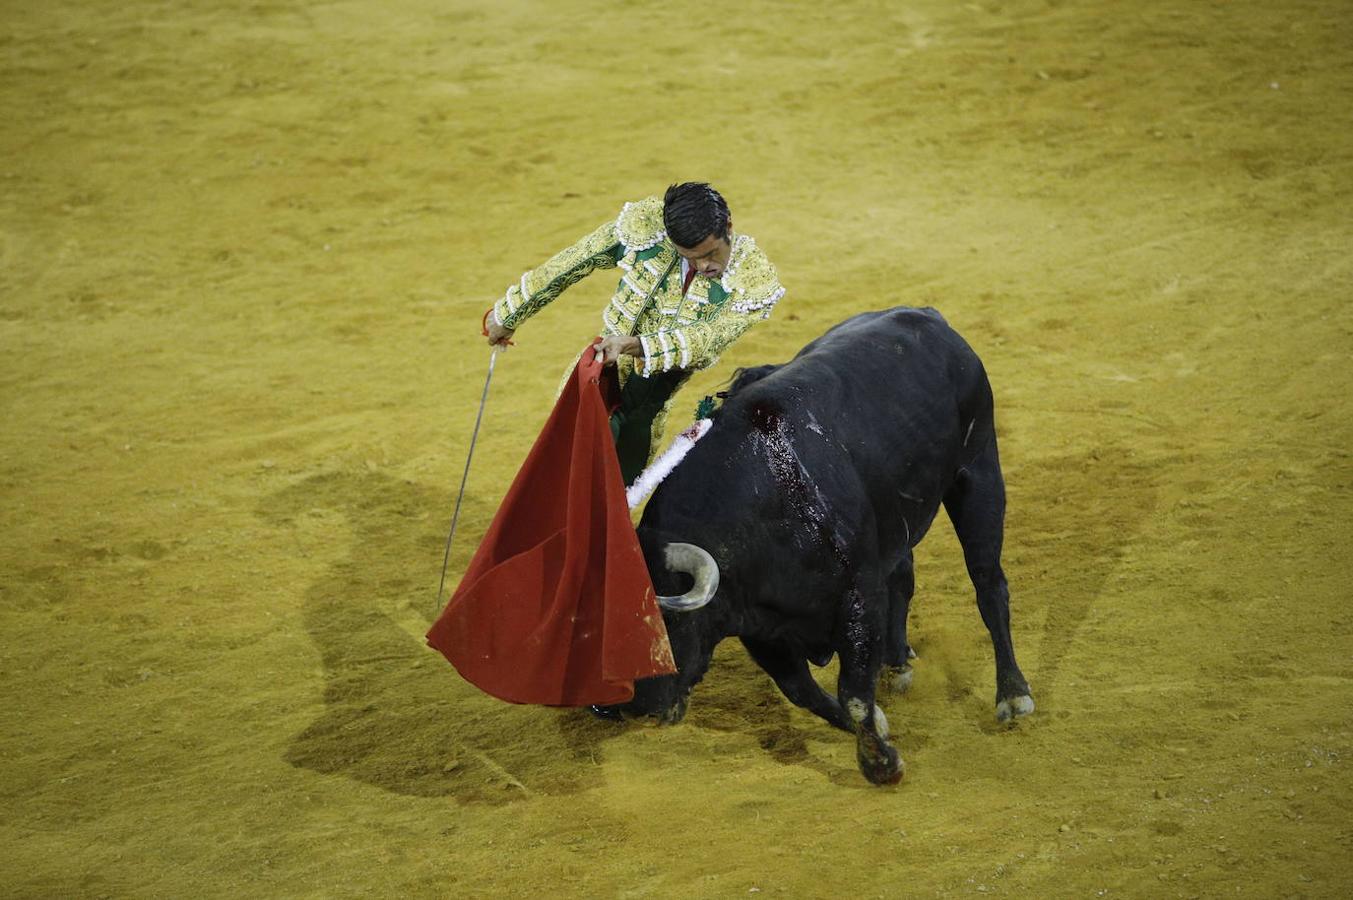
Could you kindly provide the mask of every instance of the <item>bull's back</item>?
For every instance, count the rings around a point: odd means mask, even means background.
[[[902,384],[927,381],[926,372],[960,373],[974,366],[980,370],[980,362],[973,351],[936,309],[928,308],[899,307],[888,310],[862,313],[840,323],[804,347],[791,363],[816,357],[851,360],[863,353],[876,356],[879,370],[888,372]],[[866,359],[863,363],[866,369],[876,368]],[[954,388],[962,390],[963,385],[956,383]]]
[[[750,386],[745,396],[736,390],[734,395],[751,407],[763,403],[787,403],[784,413],[792,421],[810,417],[820,425],[830,422],[843,438],[877,445],[883,440],[914,455],[924,453],[924,445],[945,445],[947,438],[960,437],[972,448],[981,428],[991,429],[991,390],[979,357],[935,309],[901,307],[889,310],[863,313],[844,321],[804,347],[795,358]]]
[[[854,498],[849,502],[874,511],[879,519],[906,518],[928,524],[958,469],[967,464],[994,436],[991,392],[982,363],[964,340],[934,309],[898,308],[853,316],[809,344],[790,363],[758,371],[750,384],[736,384],[722,414],[751,425],[753,430],[776,430],[790,443],[808,478],[829,486],[829,495]]]

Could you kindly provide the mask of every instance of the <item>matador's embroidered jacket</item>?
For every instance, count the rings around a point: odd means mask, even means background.
[[[691,372],[715,364],[722,352],[758,320],[766,318],[784,293],[772,264],[748,235],[734,235],[729,262],[718,281],[695,275],[683,298],[680,257],[664,229],[662,199],[652,197],[625,205],[618,217],[520,278],[493,307],[495,321],[512,330],[554,300],[564,290],[599,268],[618,268],[623,272],[614,295],[602,315],[605,336],[638,336],[643,349],[642,361],[623,355],[618,364],[622,383],[634,372],[644,377],[677,368]],[[655,422],[655,440],[660,429]]]

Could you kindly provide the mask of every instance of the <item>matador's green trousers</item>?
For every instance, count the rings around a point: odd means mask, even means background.
[[[624,482],[628,487],[636,480],[647,464],[651,446],[653,421],[688,373],[677,368],[645,378],[635,373],[627,379],[621,394],[621,405],[610,417],[610,427],[614,439]]]

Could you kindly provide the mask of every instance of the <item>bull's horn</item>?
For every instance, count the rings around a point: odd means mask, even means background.
[[[702,607],[713,599],[719,584],[719,565],[709,553],[696,545],[685,543],[668,543],[664,551],[666,565],[669,571],[690,574],[696,582],[686,594],[674,596],[658,596],[658,602],[662,608],[674,611],[691,611]]]

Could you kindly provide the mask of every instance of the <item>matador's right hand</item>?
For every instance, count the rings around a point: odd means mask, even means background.
[[[514,334],[514,330],[506,328],[490,318],[486,325],[488,343],[492,346],[496,346],[505,350]]]

